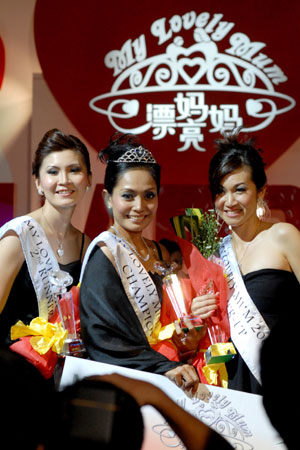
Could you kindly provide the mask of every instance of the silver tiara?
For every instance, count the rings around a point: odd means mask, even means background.
[[[120,163],[118,162],[133,163],[156,163],[156,161],[150,151],[141,146],[137,147],[134,147],[129,150],[128,150],[121,156],[116,160],[108,160],[108,162],[113,162]]]

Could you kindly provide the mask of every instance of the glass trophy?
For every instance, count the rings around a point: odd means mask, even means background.
[[[218,364],[230,361],[234,357],[236,353],[235,349],[232,342],[225,342],[226,338],[225,334],[219,325],[213,323],[212,319],[209,317],[204,320],[207,326],[207,330],[211,344],[208,348],[205,353],[205,360],[207,364]],[[203,295],[211,293],[214,293],[214,285],[213,280],[209,280],[207,284],[201,291],[198,295]]]
[[[57,294],[55,299],[58,312],[63,328],[68,331],[67,337],[64,344],[62,355],[78,356],[82,356],[83,352],[85,351],[83,343],[77,333],[76,328],[73,299],[72,292],[67,291],[67,287],[71,285],[73,281],[72,276],[67,272],[60,270],[49,272],[49,279],[52,284],[57,287]]]
[[[193,315],[188,312],[188,308],[186,302],[181,285],[180,279],[175,272],[177,268],[177,264],[175,263],[170,264],[159,262],[155,262],[154,265],[155,269],[163,276],[163,283],[171,303],[172,307],[182,329],[187,333],[188,329],[184,319],[187,318],[190,320],[197,330],[198,330],[204,326],[202,320],[198,317]]]

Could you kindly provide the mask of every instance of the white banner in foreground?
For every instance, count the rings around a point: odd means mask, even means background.
[[[205,385],[200,385],[196,397],[190,398],[172,382],[163,376],[121,367],[73,357],[67,357],[65,363],[60,386],[61,389],[70,384],[87,376],[116,373],[133,378],[149,382],[159,387],[177,403],[193,415],[219,433],[232,444],[233,448],[241,450],[286,450],[286,447],[270,423],[263,406],[261,396]],[[145,427],[145,435],[142,450],[162,450],[168,448],[184,449],[185,448],[161,415],[153,407],[147,406],[142,408]]]

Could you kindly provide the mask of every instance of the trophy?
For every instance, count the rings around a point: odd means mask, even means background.
[[[197,330],[201,329],[204,325],[200,318],[189,313],[187,305],[182,288],[180,279],[175,272],[177,268],[176,262],[171,264],[159,262],[155,262],[154,265],[155,269],[163,276],[163,285],[164,285],[172,306],[172,307],[180,325],[184,332],[189,331],[185,322],[185,318],[188,318],[190,320]]]
[[[57,309],[63,328],[68,331],[64,344],[62,355],[79,356],[85,351],[83,343],[77,333],[76,328],[73,299],[72,292],[67,292],[67,287],[71,285],[73,281],[72,276],[67,272],[60,270],[56,270],[49,273],[50,282],[57,287],[57,294],[55,300]]]
[[[236,352],[234,346],[232,342],[225,342],[226,338],[224,333],[218,324],[214,324],[210,317],[205,319],[205,322],[207,326],[207,330],[211,344],[206,351],[204,355],[205,360],[207,365],[218,364],[224,363],[229,361],[235,356]],[[213,280],[209,280],[206,286],[201,291],[199,295],[204,295],[210,293],[214,293],[214,286]]]

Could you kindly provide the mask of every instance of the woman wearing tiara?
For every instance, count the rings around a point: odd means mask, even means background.
[[[82,269],[80,295],[81,334],[89,357],[97,361],[166,375],[182,387],[196,389],[199,381],[198,376],[193,366],[180,362],[172,361],[155,350],[149,344],[154,329],[159,320],[161,305],[160,301],[161,279],[154,269],[154,263],[159,260],[169,260],[167,250],[153,241],[144,238],[142,233],[155,217],[158,204],[158,196],[160,185],[160,167],[156,162],[152,154],[140,144],[134,135],[117,135],[112,138],[109,146],[99,153],[100,161],[107,163],[103,194],[105,203],[113,218],[113,225],[106,231],[100,234],[91,244],[86,254]],[[191,327],[190,336],[197,347],[201,334]]]
[[[263,212],[266,206],[263,200],[266,188],[266,178],[263,159],[251,140],[247,142],[240,141],[234,133],[226,133],[224,140],[217,141],[217,151],[210,162],[209,173],[210,188],[215,209],[219,216],[232,230],[231,234],[223,239],[220,249],[220,255],[223,260],[232,292],[228,305],[228,313],[230,322],[231,338],[238,353],[236,357],[226,365],[229,379],[229,388],[257,394],[261,393],[261,382],[259,361],[261,344],[272,328],[287,309],[287,301],[300,301],[300,233],[293,225],[286,223],[273,223],[265,220]],[[218,306],[215,296],[209,295],[193,299],[192,312],[204,319],[214,314]],[[274,361],[274,377],[277,362]],[[281,360],[285,355],[278,355]]]
[[[44,199],[43,206],[27,215],[16,218],[5,224],[0,230],[0,259],[1,271],[0,294],[0,345],[10,345],[10,328],[19,320],[28,325],[32,319],[38,316],[45,318],[49,317],[54,307],[54,292],[48,275],[51,270],[63,270],[71,274],[74,284],[78,284],[83,256],[89,243],[90,239],[72,225],[71,220],[76,206],[89,188],[91,181],[91,175],[89,155],[86,147],[77,137],[64,134],[61,130],[53,129],[45,134],[38,146],[32,166],[32,172],[38,192]]]

